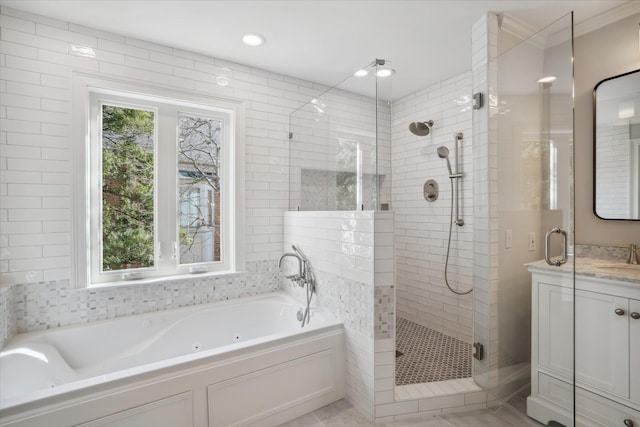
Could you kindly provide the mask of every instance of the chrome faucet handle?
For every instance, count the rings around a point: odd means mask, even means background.
[[[629,247],[629,257],[627,261],[627,264],[637,265],[640,264],[640,261],[638,255],[637,249],[637,245],[632,243]]]

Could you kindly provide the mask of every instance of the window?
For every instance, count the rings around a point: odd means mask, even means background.
[[[180,263],[191,263],[220,261],[220,202],[221,140],[223,121],[181,113],[178,120],[178,169],[179,181],[178,202],[180,207],[179,214]]]
[[[101,208],[98,214],[100,231],[92,229],[97,247],[91,249],[101,256],[100,263],[102,272],[154,267],[155,263],[155,197],[156,119],[157,115],[156,110],[101,102],[98,132],[101,136],[99,141],[94,141],[97,150],[99,142],[100,162],[94,166],[99,177],[99,185],[91,190],[95,198],[99,200]]]
[[[78,270],[92,284],[115,283],[132,280],[173,276],[181,274],[232,271],[238,268],[241,248],[236,243],[240,234],[241,218],[236,213],[239,209],[240,171],[237,166],[241,152],[236,136],[238,105],[226,101],[149,95],[134,91],[94,88],[85,82],[88,98],[88,125],[83,150],[86,160],[82,163],[87,174],[83,212],[86,223],[77,242],[84,240],[86,271]]]

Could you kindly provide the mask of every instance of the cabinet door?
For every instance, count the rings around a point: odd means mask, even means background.
[[[575,351],[576,381],[624,398],[629,398],[629,322],[628,299],[588,291],[576,290],[575,295],[575,311],[576,315],[575,338]]]
[[[193,427],[192,409],[193,405],[193,399],[192,392],[186,392],[177,395],[126,410],[86,423],[80,425],[77,427],[140,427],[144,426],[163,427]]]
[[[571,381],[573,377],[573,343],[571,337],[573,337],[573,292],[571,288],[551,285],[540,282],[538,288],[538,365],[563,376],[567,381]]]
[[[640,313],[640,300],[629,300],[629,319],[630,359],[630,386],[631,400],[640,404],[640,318],[637,318]]]

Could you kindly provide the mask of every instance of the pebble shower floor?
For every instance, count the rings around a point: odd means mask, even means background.
[[[471,377],[471,368],[472,346],[469,344],[424,326],[422,326],[405,319],[397,318],[396,337],[396,385],[403,385]]]

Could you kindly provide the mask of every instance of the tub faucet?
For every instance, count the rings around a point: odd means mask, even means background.
[[[287,257],[293,257],[298,260],[299,271],[297,275],[286,276],[286,278],[294,281],[303,287],[303,283],[301,283],[305,278],[306,262],[301,256],[296,253],[290,253],[286,253],[281,256],[278,263],[279,269],[282,265],[283,260]]]
[[[278,263],[278,267],[280,268],[285,257],[293,257],[298,260],[299,272],[297,275],[292,275],[285,277],[293,281],[297,284],[297,285],[306,289],[306,308],[303,312],[302,308],[298,313],[298,320],[301,321],[301,327],[303,327],[310,322],[310,306],[311,300],[316,289],[315,282],[315,276],[307,258],[300,248],[295,245],[292,245],[293,252],[286,253],[281,256]]]

